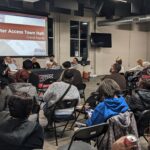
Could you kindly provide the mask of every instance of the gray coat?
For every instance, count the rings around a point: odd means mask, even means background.
[[[133,134],[134,135],[138,138],[138,135],[137,128],[133,112],[130,112],[128,111],[124,113],[120,113],[119,115],[114,116],[109,119],[108,120],[107,122],[109,123],[109,127],[105,135],[104,136],[103,140],[101,135],[100,139],[99,137],[99,142],[100,142],[102,138],[102,140],[101,144],[98,146],[98,150],[110,150],[112,149],[112,145],[115,141],[121,137],[129,134]],[[137,150],[140,150],[140,147],[138,147]]]

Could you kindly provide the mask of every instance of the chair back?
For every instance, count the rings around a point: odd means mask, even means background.
[[[75,132],[72,138],[74,140],[83,140],[81,141],[91,140],[98,137],[106,132],[108,128],[108,123],[103,123],[101,124],[100,124],[88,127],[84,127],[80,129]]]
[[[74,107],[75,108],[76,107],[78,103],[78,99],[64,99],[60,101],[58,101],[55,105],[55,109],[62,109],[73,108]]]
[[[139,136],[143,136],[144,134],[144,130],[149,127],[150,127],[150,110],[146,110],[144,111],[143,111],[139,118],[139,121],[138,119],[137,124]]]
[[[109,125],[107,124],[109,123],[104,123],[100,124],[88,127],[84,127],[80,129],[77,130],[74,134],[68,147],[68,150],[70,150],[71,146],[73,142],[74,141],[76,140],[87,141],[97,138],[101,135],[105,134],[107,130]]]

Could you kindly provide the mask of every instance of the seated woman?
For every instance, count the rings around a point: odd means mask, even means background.
[[[22,93],[18,93],[18,94],[10,96],[8,104],[9,106],[9,112],[11,113],[5,112],[1,112],[0,115],[0,148],[4,150],[24,150],[41,149],[43,148],[44,136],[42,128],[37,122],[32,122],[28,120],[28,118],[31,113],[33,102],[32,98]]]
[[[120,96],[119,94],[120,88],[119,86],[114,80],[110,79],[104,79],[100,84],[98,91],[100,95],[100,97],[104,100],[98,104],[94,110],[91,117],[87,120],[86,121],[86,125],[89,126],[90,126],[105,122],[106,121],[111,117],[120,114],[118,113],[123,113],[129,110],[129,108],[124,98],[125,97]]]

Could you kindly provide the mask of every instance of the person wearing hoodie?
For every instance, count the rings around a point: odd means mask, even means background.
[[[98,91],[99,92],[101,99],[102,97],[102,102],[99,103],[94,110],[90,118],[85,122],[87,126],[90,126],[102,123],[107,121],[110,117],[118,115],[119,113],[123,113],[129,110],[129,108],[124,98],[125,97],[120,96],[119,94],[120,88],[119,86],[114,80],[110,79],[104,79],[100,84]]]
[[[24,150],[41,149],[43,148],[44,136],[43,130],[41,126],[35,121],[29,121],[28,118],[31,113],[33,102],[32,98],[30,97],[25,93],[17,93],[17,94],[10,96],[8,104],[9,106],[9,112],[5,111],[1,112],[0,115],[0,149],[3,150]]]
[[[131,110],[134,113],[136,120],[138,119],[142,111],[143,112],[145,110],[149,110],[150,108],[150,78],[145,77],[147,78],[144,77],[146,76],[142,76],[139,81],[139,85],[137,89],[133,91],[131,96],[127,98],[127,102]]]

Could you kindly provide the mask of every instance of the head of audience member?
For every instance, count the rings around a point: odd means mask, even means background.
[[[28,59],[24,61],[23,62],[23,69],[27,70],[31,70],[32,68],[32,61]]]
[[[78,58],[74,57],[72,63],[73,64],[78,64],[79,61]]]
[[[122,59],[121,58],[117,58],[116,61],[116,63],[122,65]]]
[[[26,93],[19,92],[21,93],[17,93],[9,97],[8,105],[10,114],[12,117],[23,120],[28,118],[32,111],[33,106],[33,102],[32,97],[31,97]]]
[[[71,65],[70,61],[65,61],[62,65],[65,69],[69,69],[71,66]]]
[[[46,68],[48,69],[52,68],[52,65],[50,61],[46,61]]]
[[[66,70],[63,75],[63,77],[62,81],[69,83],[72,83],[73,79],[73,74],[70,70]]]
[[[116,63],[112,65],[110,71],[112,73],[119,73],[121,69],[121,65],[117,63]]]
[[[49,60],[50,58],[50,62],[54,62],[54,60],[55,56],[52,54],[51,53]]]
[[[5,63],[7,64],[11,64],[12,62],[12,58],[8,56],[6,57],[5,58]]]
[[[98,91],[100,95],[100,96],[102,99],[105,98],[113,98],[117,96],[118,98],[120,91],[120,87],[119,86],[114,80],[110,79],[104,79],[100,84],[99,89],[98,87]]]
[[[143,67],[143,60],[142,59],[138,59],[137,62],[138,65],[142,67]]]
[[[33,57],[32,59],[32,63],[36,63],[37,61],[36,57]]]

